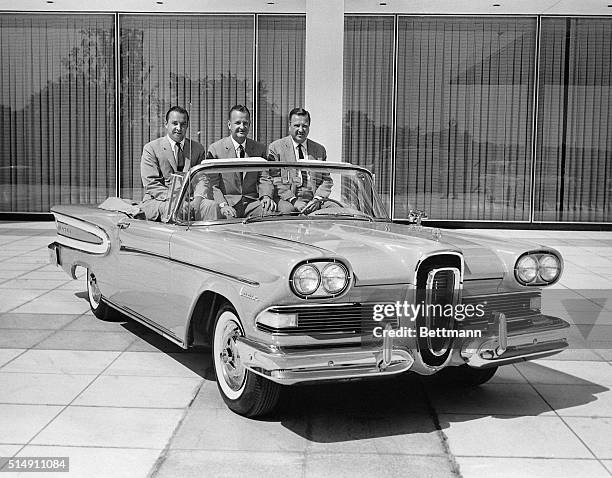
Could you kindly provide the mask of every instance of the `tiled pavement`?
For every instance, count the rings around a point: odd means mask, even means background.
[[[133,322],[106,323],[96,320],[89,312],[82,281],[71,281],[61,270],[48,265],[46,245],[54,238],[53,223],[0,223],[0,456],[70,456],[71,473],[56,476],[92,477],[289,476],[495,476],[569,476],[612,477],[612,346],[612,233],[539,231],[485,231],[495,235],[532,238],[559,248],[567,261],[563,281],[544,296],[544,309],[574,322],[572,349],[552,358],[502,368],[491,382],[476,390],[446,389],[410,376],[391,381],[296,387],[286,392],[279,415],[263,420],[247,420],[228,411],[210,378],[210,359],[205,352],[186,353]]]

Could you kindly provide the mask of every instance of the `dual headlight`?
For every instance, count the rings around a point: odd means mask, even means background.
[[[295,268],[290,278],[290,282],[292,289],[296,295],[304,298],[315,295],[318,297],[325,296],[336,296],[345,291],[350,281],[350,275],[348,269],[343,263],[336,261],[317,261],[302,264]]]
[[[515,268],[515,277],[522,285],[546,285],[552,283],[557,280],[561,272],[561,263],[559,259],[556,255],[549,253],[528,253],[521,256],[516,263]]]

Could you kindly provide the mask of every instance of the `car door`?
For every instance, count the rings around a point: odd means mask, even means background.
[[[123,218],[117,225],[120,245],[118,255],[116,277],[117,281],[114,293],[109,298],[112,302],[135,314],[140,318],[153,323],[158,327],[164,324],[168,315],[173,313],[172,306],[168,300],[168,291],[171,286],[169,277],[170,271],[169,245],[170,239],[176,228],[174,225],[137,219]]]

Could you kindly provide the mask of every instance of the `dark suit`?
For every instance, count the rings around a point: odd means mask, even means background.
[[[255,213],[255,209],[259,206],[259,199],[264,196],[273,197],[273,187],[268,177],[255,171],[245,174],[243,178],[240,172],[232,172],[224,173],[214,176],[209,176],[215,202],[219,205],[224,202],[236,209],[239,217],[251,213]],[[228,136],[210,145],[206,157],[208,159],[226,159],[237,158],[232,139]],[[247,137],[245,148],[246,157],[266,157],[266,146]]]
[[[171,174],[180,172],[176,160],[173,149],[167,136],[164,136],[148,143],[144,146],[141,161],[141,177],[144,189],[144,195],[140,207],[148,220],[160,220],[167,212],[168,205],[169,183]],[[183,151],[185,159],[185,169],[199,164],[205,157],[204,147],[199,143],[185,138]]]
[[[274,178],[274,182],[277,186],[279,198],[286,201],[294,197],[305,203],[313,199],[314,196],[325,198],[329,197],[333,183],[328,173],[312,178],[310,185],[305,177],[301,186],[291,183],[291,178]],[[294,143],[290,135],[270,143],[268,150],[268,160],[273,161],[282,161],[293,162],[297,161],[295,154]],[[324,146],[308,138],[305,142],[307,155],[305,160],[313,160],[326,161],[326,151]]]

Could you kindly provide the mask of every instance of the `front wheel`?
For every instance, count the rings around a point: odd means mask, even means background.
[[[212,352],[217,384],[225,402],[231,410],[241,415],[252,417],[263,415],[272,412],[278,402],[280,390],[279,385],[246,369],[243,364],[237,348],[236,341],[238,337],[243,336],[243,331],[239,320],[235,312],[229,305],[224,305],[218,312],[214,327],[214,331]]]

